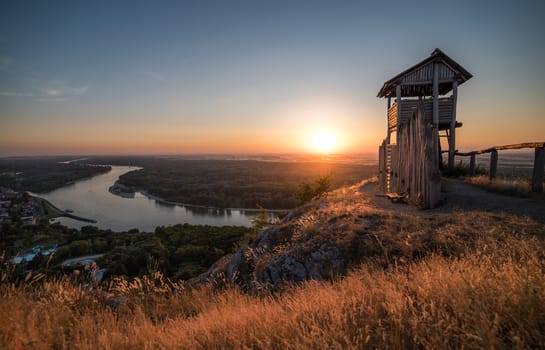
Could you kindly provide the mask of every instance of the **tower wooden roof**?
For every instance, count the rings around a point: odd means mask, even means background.
[[[396,97],[396,87],[401,84],[401,96],[406,97],[429,96],[433,96],[433,71],[434,63],[437,61],[439,70],[439,94],[443,95],[449,92],[452,88],[452,81],[457,80],[459,85],[470,79],[473,75],[439,49],[435,49],[430,56],[412,67],[404,71],[385,82],[383,86],[378,93],[377,97]]]

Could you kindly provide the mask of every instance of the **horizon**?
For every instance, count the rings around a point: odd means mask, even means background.
[[[244,152],[209,152],[165,153],[87,153],[64,153],[53,154],[55,153],[42,154],[38,153],[34,154],[22,154],[0,155],[0,159],[15,158],[63,157],[140,157],[173,157],[196,156],[300,156],[316,158],[324,158],[342,156],[372,155],[378,159],[378,151],[373,151],[361,152],[353,151],[329,153],[309,152]],[[530,148],[525,148],[521,149],[516,149],[502,150],[501,153],[525,153],[534,154],[534,149]],[[465,150],[460,151],[465,153]]]
[[[386,100],[375,97],[384,82],[427,57],[436,48],[441,49],[475,76],[459,88],[457,119],[464,124],[456,133],[458,150],[471,150],[500,145],[543,140],[545,127],[544,71],[545,43],[541,38],[545,28],[540,16],[545,10],[545,3],[532,1],[516,3],[462,1],[448,8],[450,15],[444,19],[445,4],[435,2],[369,4],[353,1],[334,4],[323,0],[308,4],[285,2],[258,4],[246,1],[193,3],[167,1],[159,4],[127,2],[82,4],[65,1],[52,3],[29,2],[0,4],[0,157],[35,156],[229,154],[307,154],[312,155],[376,153],[386,131]]]
[[[84,154],[42,154],[20,155],[12,155],[0,156],[0,159],[33,158],[65,158],[86,157],[80,159],[102,157],[274,157],[297,157],[326,159],[331,158],[347,156],[372,156],[372,158],[378,160],[378,152],[350,152],[328,153],[293,152],[207,152],[195,152],[193,153],[155,153],[151,154],[139,153],[124,153]]]

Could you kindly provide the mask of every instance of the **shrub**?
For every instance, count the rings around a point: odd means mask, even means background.
[[[300,184],[299,188],[296,194],[296,197],[300,204],[303,204],[315,199],[319,198],[329,191],[332,185],[333,179],[333,174],[327,174],[329,175],[322,176],[310,183],[304,183]]]
[[[268,214],[266,209],[263,207],[259,206],[259,214],[257,215],[251,220],[252,224],[252,230],[254,234],[258,233],[267,226],[271,224],[271,221]]]
[[[468,163],[464,163],[460,160],[459,162],[452,167],[444,166],[442,172],[443,176],[449,177],[453,177],[470,176],[470,166]],[[475,175],[484,175],[488,172],[478,164],[476,164],[475,169]]]

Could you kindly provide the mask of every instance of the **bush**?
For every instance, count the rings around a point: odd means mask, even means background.
[[[325,194],[331,188],[333,179],[333,175],[329,174],[321,177],[310,183],[302,183],[299,188],[296,194],[296,197],[300,204],[303,204],[315,199],[319,198]]]
[[[449,177],[453,177],[470,176],[470,164],[460,161],[452,167],[444,166],[442,172],[443,176]],[[483,168],[480,165],[476,164],[475,169],[475,175],[484,175],[488,172]]]
[[[252,224],[252,230],[254,234],[256,234],[271,224],[271,221],[268,214],[266,209],[260,206],[259,207],[260,210],[258,215],[257,215],[251,220]]]

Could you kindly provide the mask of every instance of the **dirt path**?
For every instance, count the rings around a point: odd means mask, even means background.
[[[415,215],[426,215],[438,213],[448,213],[454,211],[480,211],[512,214],[520,216],[527,216],[539,222],[545,223],[545,199],[541,198],[521,198],[488,192],[476,186],[464,183],[462,180],[454,179],[446,179],[441,202],[437,208],[426,210],[419,210],[407,204],[401,203],[393,203],[385,197],[376,196],[376,182],[367,183],[360,188],[360,192],[370,195],[372,204],[377,207],[384,209]]]

